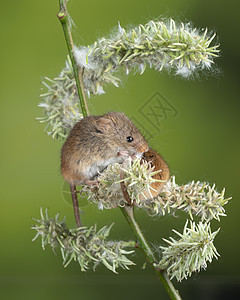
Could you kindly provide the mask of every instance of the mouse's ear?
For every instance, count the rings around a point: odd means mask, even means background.
[[[100,118],[96,121],[97,129],[103,133],[109,133],[114,124],[113,123],[113,122],[111,118],[106,118],[102,117]]]

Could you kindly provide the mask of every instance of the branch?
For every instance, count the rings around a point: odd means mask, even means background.
[[[138,245],[139,247],[143,252],[151,266],[155,271],[157,275],[164,287],[171,299],[175,299],[179,300],[182,298],[181,297],[178,292],[174,287],[172,283],[168,277],[165,271],[156,268],[155,265],[157,261],[156,260],[153,253],[144,236],[139,226],[134,217],[133,209],[134,208],[130,206],[126,206],[121,208],[121,210],[132,230],[137,240]]]
[[[124,173],[122,169],[120,173],[121,184],[120,182],[122,192],[125,199],[129,204],[124,206],[125,207],[121,207],[121,210],[126,219],[130,226],[137,240],[137,244],[144,254],[151,266],[155,271],[156,272],[158,277],[162,283],[165,289],[169,295],[171,299],[181,299],[180,295],[174,287],[172,283],[165,272],[163,270],[156,267],[156,262],[157,262],[152,251],[145,238],[139,226],[134,217],[134,206],[133,208],[134,203],[131,199],[129,195],[126,187],[123,181],[124,177]]]
[[[68,15],[66,4],[66,0],[59,0],[60,10],[60,11],[57,15],[57,16],[60,21],[62,25],[67,46],[71,62],[77,89],[81,109],[83,116],[84,117],[88,116],[89,112],[86,100],[85,93],[82,81],[82,78],[83,70],[78,68],[73,54],[74,46],[71,32],[69,16]],[[76,223],[78,227],[81,227],[80,215],[79,213],[78,202],[76,192],[76,186],[71,184],[70,185],[71,193],[72,195],[73,205]],[[81,84],[79,79],[79,78],[81,79]]]
[[[130,206],[133,206],[135,203],[131,201],[131,199],[127,191],[127,187],[125,185],[123,180],[124,178],[124,172],[122,169],[120,172],[120,185],[122,193],[125,199]]]
[[[121,207],[122,212],[127,220],[134,233],[136,237],[140,247],[144,253],[150,264],[157,274],[165,289],[171,298],[172,299],[182,299],[167,276],[166,273],[159,269],[156,269],[154,265],[157,263],[152,251],[144,237],[134,217],[133,211],[133,207],[127,206],[122,208]],[[74,46],[71,33],[70,23],[66,6],[66,0],[59,0],[60,7],[60,11],[57,15],[62,25],[69,54],[71,60],[78,93],[83,116],[86,117],[89,113],[87,108],[87,104],[86,99],[83,95],[84,95],[84,88],[82,79],[83,71],[78,69],[75,59],[73,54]],[[125,198],[127,192],[125,189]],[[79,78],[79,76],[81,80],[81,84]]]
[[[59,0],[60,10],[57,16],[62,25],[67,46],[71,62],[76,83],[77,92],[78,92],[81,110],[84,117],[85,117],[89,115],[89,111],[88,109],[84,90],[81,86],[79,78],[79,68],[78,68],[73,54],[74,46],[71,33],[70,22],[66,6],[66,0]]]

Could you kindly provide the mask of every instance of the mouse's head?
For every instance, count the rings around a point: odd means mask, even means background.
[[[97,121],[97,125],[99,129],[111,142],[113,147],[116,147],[118,151],[127,151],[130,156],[138,155],[145,152],[149,149],[148,145],[144,138],[134,124],[126,117],[124,113],[116,112],[111,112],[107,114],[100,117]]]

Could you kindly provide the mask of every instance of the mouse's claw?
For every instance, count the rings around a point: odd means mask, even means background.
[[[127,157],[129,156],[129,152],[126,150],[122,150],[118,152],[118,156],[122,156]]]
[[[98,186],[99,182],[99,180],[98,179],[94,180],[88,180],[88,179],[84,181],[85,184],[91,186]]]

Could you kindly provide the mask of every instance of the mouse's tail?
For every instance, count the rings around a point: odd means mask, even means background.
[[[70,182],[70,187],[71,193],[73,204],[74,212],[76,223],[78,227],[82,227],[80,216],[79,209],[78,199],[77,196],[76,185],[75,185],[71,183]]]

